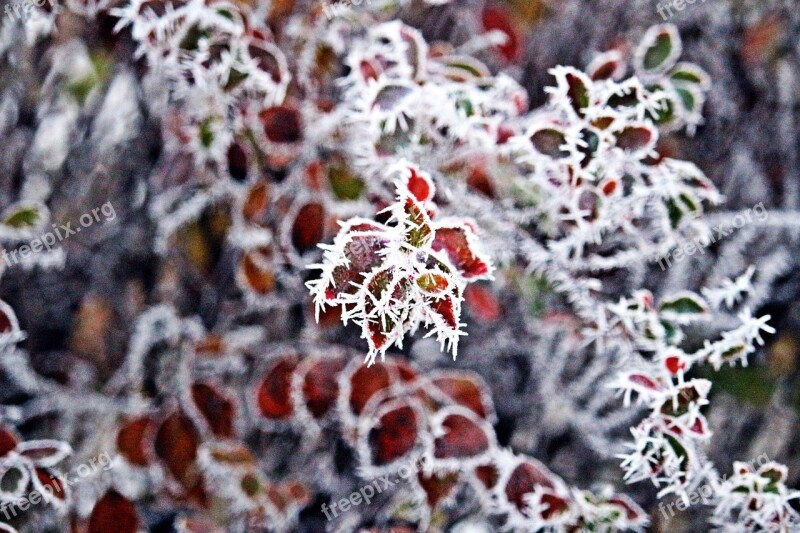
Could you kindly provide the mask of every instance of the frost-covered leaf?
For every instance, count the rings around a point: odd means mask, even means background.
[[[125,422],[118,431],[116,442],[119,453],[130,463],[137,466],[147,466],[152,461],[152,454],[151,449],[155,426],[152,420],[147,417],[142,417]]]
[[[0,463],[0,500],[5,501],[12,501],[20,498],[27,490],[30,479],[29,470],[20,463],[15,462]]]
[[[188,489],[195,484],[193,467],[197,454],[197,450],[201,442],[201,436],[193,421],[183,412],[177,411],[167,417],[161,424],[156,433],[154,444],[156,455],[162,460],[173,477]]]
[[[646,73],[663,73],[674,66],[682,50],[681,40],[676,27],[670,23],[651,27],[644,35],[635,54],[637,70]]]
[[[490,278],[491,270],[489,261],[481,255],[477,248],[477,240],[471,226],[467,224],[442,223],[436,227],[435,237],[432,244],[433,251],[444,251],[451,262],[466,280],[474,280]]]
[[[339,393],[338,380],[338,374],[345,367],[346,361],[342,356],[330,356],[332,357],[313,358],[305,360],[298,369],[296,374],[297,386],[302,394],[303,404],[313,418],[318,420],[327,416],[333,408]]]
[[[285,420],[292,416],[294,410],[292,402],[291,390],[292,376],[297,366],[298,362],[294,356],[285,356],[275,361],[263,377],[257,389],[257,403],[261,416],[271,420]]]
[[[44,467],[51,467],[60,462],[72,453],[71,447],[65,442],[54,440],[32,440],[19,443],[16,448],[17,453],[28,459],[37,466]]]
[[[463,460],[477,457],[489,451],[493,443],[493,430],[483,421],[466,409],[455,407],[442,409],[436,417],[441,419],[432,424],[432,432],[436,437],[433,443],[433,457],[438,460],[447,460],[454,459]]]
[[[232,400],[224,395],[214,386],[207,383],[198,382],[191,385],[191,394],[193,402],[205,419],[214,435],[218,437],[229,438],[234,436],[234,421],[236,417],[236,410],[235,405]]]
[[[263,110],[259,113],[259,117],[263,126],[265,135],[269,141],[282,144],[293,143],[301,141],[304,135],[302,120],[299,111],[287,106],[275,106]]]
[[[592,81],[609,80],[618,80],[624,74],[626,66],[621,53],[616,50],[610,50],[599,55],[587,66],[587,74]]]
[[[362,443],[359,445],[366,454],[366,463],[378,467],[383,467],[402,460],[409,460],[413,455],[420,441],[422,420],[418,409],[408,402],[400,401],[390,403],[382,407],[369,423],[362,425]]]
[[[103,497],[99,499],[95,505],[89,518],[87,533],[106,533],[110,531],[121,533],[137,533],[139,525],[139,518],[135,506],[127,499],[112,489],[105,493]]]
[[[696,294],[688,292],[684,292],[662,300],[659,306],[660,313],[666,317],[671,318],[687,315],[694,316],[707,314],[709,311],[708,305],[702,297]]]
[[[566,142],[566,138],[563,132],[552,128],[544,128],[535,132],[531,135],[530,140],[536,150],[543,154],[556,159],[568,157],[570,153],[562,148]]]

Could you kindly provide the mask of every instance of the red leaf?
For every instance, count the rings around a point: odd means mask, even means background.
[[[242,214],[245,220],[249,222],[262,222],[267,210],[269,204],[268,183],[260,180],[252,186],[249,190],[242,207]]]
[[[408,168],[411,174],[407,183],[407,187],[410,193],[418,200],[423,203],[432,199],[434,191],[433,182],[426,176],[417,172],[415,168],[409,166]]]
[[[18,329],[18,322],[12,308],[0,299],[0,334],[12,333]]]
[[[633,151],[641,149],[647,146],[652,140],[654,136],[653,131],[648,128],[642,127],[628,126],[616,134],[616,146],[629,151]]]
[[[434,455],[437,459],[468,458],[477,456],[487,451],[490,446],[490,439],[485,429],[474,420],[461,414],[451,414],[442,419],[441,426],[445,430],[445,434],[435,439],[434,444]]]
[[[302,390],[306,406],[315,419],[319,419],[325,416],[331,409],[335,403],[339,390],[337,379],[339,372],[345,367],[345,360],[341,358],[323,358],[314,361],[305,374],[302,385]]]
[[[465,303],[468,309],[473,316],[482,322],[489,323],[497,321],[501,315],[501,309],[499,301],[493,292],[489,289],[480,285],[468,285],[464,292]]]
[[[665,365],[668,370],[671,374],[676,375],[682,370],[686,368],[686,364],[682,361],[680,357],[676,356],[670,356],[665,359]]]
[[[369,322],[367,325],[370,343],[375,350],[380,350],[388,342],[388,336],[380,322]]]
[[[440,227],[436,229],[432,248],[436,251],[444,250],[453,265],[461,272],[465,279],[475,279],[489,275],[489,264],[472,249],[470,241],[472,237],[472,231],[467,225],[462,226]]]
[[[478,381],[479,378],[474,378],[468,374],[461,372],[451,371],[453,372],[443,371],[440,376],[432,379],[432,383],[442,391],[445,395],[456,403],[469,409],[480,417],[486,419],[494,412],[492,406],[485,403],[485,386]]]
[[[35,471],[37,485],[39,485],[38,490],[51,501],[61,503],[65,502],[67,498],[67,489],[65,481],[57,472],[44,468],[36,468]]]
[[[147,466],[151,459],[148,444],[146,440],[154,429],[154,424],[152,420],[146,417],[142,417],[131,421],[122,426],[118,432],[116,442],[118,450],[129,463],[139,466]]]
[[[587,67],[586,71],[591,80],[595,81],[611,79],[618,79],[624,74],[625,66],[622,54],[617,50],[611,50],[596,57]]]
[[[352,294],[357,290],[353,284],[361,284],[364,279],[364,273],[369,272],[382,263],[384,259],[378,254],[386,245],[388,241],[376,234],[368,234],[364,235],[353,235],[350,240],[345,246],[345,256],[348,261],[347,265],[337,266],[332,273],[333,282],[326,290],[327,299],[333,299],[342,294]],[[351,227],[349,232],[362,231],[375,231],[373,227],[362,224]]]
[[[705,421],[702,417],[698,417],[690,429],[693,432],[700,435],[707,435],[707,429]]]
[[[239,470],[253,467],[257,465],[257,460],[250,450],[242,443],[228,441],[224,443],[211,443],[207,445],[210,457],[216,462],[226,465],[227,467]]]
[[[495,198],[495,188],[489,175],[484,166],[475,166],[470,169],[466,182],[470,188],[490,198]],[[515,134],[512,130],[505,130],[505,133],[498,132],[498,140],[497,144],[504,144],[507,140]]]
[[[191,389],[192,397],[195,404],[208,423],[211,430],[217,437],[232,437],[234,433],[233,424],[236,414],[235,407],[232,401],[224,396],[212,386],[204,383],[194,383]]]
[[[508,61],[513,61],[519,57],[521,52],[521,44],[519,34],[508,11],[498,6],[488,6],[484,8],[482,15],[482,21],[484,29],[488,31],[495,30],[501,31],[507,35],[507,39],[505,43],[497,47],[502,56]]]
[[[377,80],[382,70],[378,62],[371,59],[363,59],[359,65],[359,69],[364,81]]]
[[[454,305],[451,297],[448,296],[432,301],[429,305],[433,311],[440,315],[444,320],[447,326],[453,329],[457,329],[458,325],[458,321],[455,315]]]
[[[601,187],[602,192],[606,197],[612,195],[617,188],[619,182],[615,179],[608,179]]]
[[[178,411],[166,418],[159,428],[154,442],[156,455],[162,459],[173,476],[187,488],[192,487],[192,470],[197,454],[197,450],[201,442],[201,437],[193,422],[182,412]]]
[[[428,478],[421,472],[417,474],[417,479],[421,487],[426,494],[428,506],[432,509],[439,503],[449,497],[454,492],[458,485],[459,479],[459,473],[434,474]]]
[[[292,357],[284,357],[276,362],[266,374],[263,379],[257,393],[258,407],[263,417],[270,419],[285,419],[291,416],[293,412],[293,408],[290,391],[292,375],[297,365],[296,359]]]
[[[389,387],[390,385],[390,374],[386,364],[377,361],[375,364],[369,367],[365,366],[359,366],[350,379],[351,389],[349,404],[353,413],[357,415],[361,414],[366,404],[376,393]]]
[[[537,486],[551,489],[555,488],[549,471],[542,465],[536,464],[531,460],[527,460],[518,465],[513,471],[506,484],[505,490],[505,494],[508,501],[514,504],[521,513],[528,507],[525,501],[525,495],[533,492]]]
[[[276,83],[280,83],[282,76],[282,70],[278,61],[272,52],[267,49],[256,42],[252,41],[254,43],[247,47],[248,53],[255,62],[259,69],[270,75],[271,79]],[[278,108],[269,108],[273,110]]]
[[[609,61],[604,63],[594,70],[591,75],[591,79],[596,81],[610,79],[619,68],[619,63],[615,61]]]
[[[301,253],[314,249],[324,239],[325,210],[321,203],[310,203],[303,206],[299,211],[292,227],[292,245]]]
[[[4,426],[0,426],[0,458],[6,455],[15,448],[19,441],[14,431]]]
[[[369,431],[368,438],[368,445],[371,455],[371,463],[378,466],[387,465],[405,456],[413,450],[418,440],[419,433],[417,412],[410,405],[402,405],[384,413],[378,420],[378,424]]]
[[[657,383],[647,376],[640,374],[631,374],[628,379],[633,383],[653,390],[660,390],[660,387]]]
[[[398,373],[400,379],[404,382],[409,382],[413,381],[418,377],[418,373],[417,369],[408,362],[403,360],[395,360],[390,363],[390,366],[396,369]]]
[[[549,506],[548,508],[541,513],[542,518],[546,520],[550,520],[556,515],[561,514],[569,509],[569,502],[568,500],[550,492],[545,492],[541,497],[541,502]]]
[[[474,469],[474,473],[479,482],[488,490],[494,488],[499,480],[499,473],[496,466],[492,464],[478,466]]]
[[[265,134],[270,141],[278,143],[292,143],[300,141],[303,136],[302,125],[300,115],[298,111],[286,106],[276,106],[262,110],[258,115],[264,127]]]
[[[135,505],[112,489],[107,492],[96,504],[89,518],[88,533],[108,533],[113,531],[115,533],[136,533],[138,529],[139,521]]]

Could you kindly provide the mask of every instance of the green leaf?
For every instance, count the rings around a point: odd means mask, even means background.
[[[695,64],[682,62],[675,66],[670,75],[670,79],[677,84],[689,84],[697,86],[703,90],[707,90],[710,86],[711,81],[709,75],[703,70]]]
[[[670,222],[672,229],[678,228],[683,218],[684,213],[673,199],[669,198],[665,202],[667,206]]]
[[[210,37],[210,32],[206,29],[201,28],[195,24],[189,28],[180,43],[180,48],[184,50],[192,50],[190,51],[198,50],[199,44],[201,40],[206,39]]]
[[[465,115],[468,117],[474,116],[474,110],[472,102],[466,97],[461,97],[456,102],[456,108],[464,111]]]
[[[430,218],[418,202],[409,197],[406,201],[404,209],[406,215],[405,228],[405,240],[412,248],[421,248],[427,245],[434,237],[434,231],[430,224]]]
[[[697,104],[697,100],[695,95],[692,91],[687,88],[681,87],[676,87],[675,91],[676,91],[684,108],[690,113],[696,110]]]
[[[672,52],[672,43],[669,35],[662,33],[657,36],[656,41],[653,46],[650,47],[645,54],[643,62],[644,66],[649,70],[654,70],[660,68]]]
[[[700,205],[696,199],[690,195],[686,193],[680,193],[679,198],[689,211],[693,213],[696,213],[700,211]]]
[[[210,118],[205,120],[200,124],[199,129],[199,135],[200,141],[203,147],[208,148],[211,146],[214,140],[214,134],[211,125],[213,121]]]
[[[7,495],[12,495],[15,497],[19,497],[25,490],[29,481],[29,476],[26,471],[17,466],[12,464],[5,470],[0,473],[0,493],[4,493]]]
[[[41,220],[41,214],[38,208],[34,206],[28,206],[24,207],[21,207],[5,217],[4,224],[17,229],[36,226]]]
[[[681,315],[692,314],[704,314],[708,312],[707,304],[698,296],[690,293],[684,293],[682,295],[668,299],[662,301],[659,307],[661,313],[667,312]]]
[[[97,77],[93,74],[81,78],[70,83],[67,87],[68,92],[77,100],[80,105],[84,104],[89,94],[97,83]]]
[[[674,65],[681,51],[681,45],[680,38],[675,27],[671,23],[653,27],[646,33],[640,45],[640,48],[637,53],[641,62],[640,66],[646,72],[664,72]]]
[[[248,78],[249,74],[247,72],[243,72],[235,68],[231,68],[225,88],[227,90],[231,90],[235,88]]]
[[[335,196],[340,200],[357,200],[362,196],[365,186],[364,182],[344,165],[337,165],[330,168],[328,174],[332,189]]]
[[[666,97],[659,100],[661,106],[659,110],[655,113],[648,111],[648,117],[658,125],[663,125],[671,123],[676,118],[675,111],[675,103],[672,98]]]
[[[579,76],[573,73],[566,73],[566,80],[568,87],[567,95],[571,105],[578,115],[583,116],[584,111],[589,105],[590,99],[589,90],[585,81]]]
[[[675,452],[679,458],[683,459],[681,463],[680,470],[684,472],[689,471],[689,465],[688,465],[690,457],[688,452],[680,440],[673,436],[668,434],[664,434],[670,446]]]

